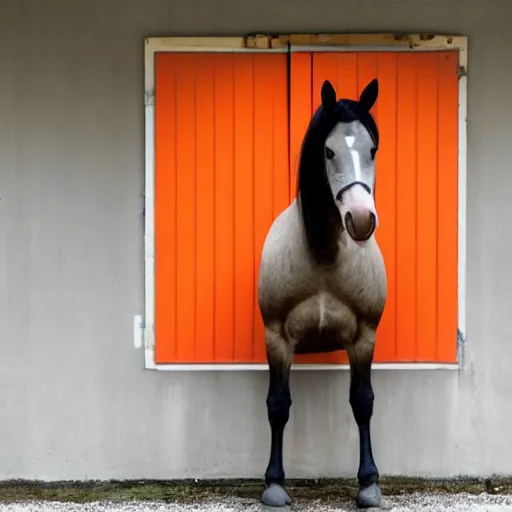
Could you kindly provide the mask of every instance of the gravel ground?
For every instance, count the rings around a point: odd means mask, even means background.
[[[0,511],[23,512],[45,512],[49,511],[66,512],[136,512],[140,511],[183,512],[234,512],[245,511],[250,512],[275,511],[279,509],[266,509],[253,500],[241,499],[214,499],[195,504],[174,504],[170,503],[133,501],[123,503],[102,501],[79,504],[66,502],[38,501],[33,501],[5,504],[0,504]],[[512,512],[512,495],[490,495],[486,493],[475,495],[464,493],[455,494],[415,493],[407,496],[386,496],[383,500],[383,508],[371,510],[384,510],[396,512],[414,512],[418,510],[436,512],[450,511],[457,512],[475,512],[479,511],[494,512],[507,511]],[[291,508],[286,510],[301,512],[316,512],[353,511],[358,510],[354,504],[349,502],[337,505],[327,505],[320,500],[316,501],[303,501],[297,500]]]

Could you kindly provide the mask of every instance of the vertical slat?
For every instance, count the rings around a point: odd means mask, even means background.
[[[214,251],[215,244],[214,233],[215,206],[214,183],[214,66],[212,58],[208,55],[196,55],[194,68],[196,75],[196,173],[197,177],[196,186],[196,240],[197,244],[196,265],[196,330],[197,336],[196,343],[197,353],[196,362],[211,362],[214,357],[214,341],[213,337],[214,327]],[[188,172],[185,168],[181,172]]]
[[[253,354],[254,311],[255,284],[254,279],[254,229],[253,208],[254,194],[253,143],[254,135],[253,118],[254,114],[253,105],[253,57],[249,55],[236,55],[235,60],[234,111],[235,115],[234,137],[235,167],[234,181],[235,185],[235,210],[234,214],[235,230],[235,298],[234,302],[235,340],[234,362],[251,362]]]
[[[303,137],[309,123],[312,113],[311,96],[312,98],[311,67],[311,61],[312,57],[310,53],[292,53],[291,57],[290,84],[290,124],[289,128],[290,132],[290,201],[296,197],[297,185],[297,176],[300,152]]]
[[[438,82],[438,58],[436,54],[426,52],[416,56],[417,76],[417,177],[417,285],[416,293],[417,301],[417,360],[429,362],[436,360],[437,312],[437,257],[438,253],[437,242],[437,145],[438,139],[437,128],[438,106],[437,100]]]
[[[416,357],[416,250],[417,242],[416,238],[417,226],[416,206],[417,200],[416,165],[417,158],[416,148],[417,112],[416,63],[414,54],[401,54],[397,55],[398,65],[397,145],[398,149],[397,162],[397,273],[397,361],[414,361]]]
[[[312,97],[311,102],[312,106],[312,110],[310,114],[310,118],[321,105],[321,89],[325,80],[329,80],[336,90],[337,100],[340,96],[340,93],[338,85],[338,73],[337,54],[329,52],[325,53],[319,53],[313,54],[312,63],[312,88],[311,93]]]
[[[233,124],[234,113],[233,102],[234,87],[233,54],[219,54],[214,57],[215,68],[215,222],[215,361],[220,362],[232,362],[234,349],[234,319],[233,315],[234,297],[234,275],[233,271],[234,263],[234,220],[233,216],[234,206],[234,171],[233,166],[234,152],[233,141],[234,137]]]
[[[353,52],[342,52],[344,53],[333,54],[335,61],[334,65],[336,77],[335,84],[337,95],[337,99],[348,99],[357,100],[359,96],[358,89],[359,89],[358,80],[358,62],[360,54]]]
[[[257,53],[254,57],[254,201],[254,227],[255,247],[254,268],[255,290],[257,290],[257,280],[261,258],[261,252],[265,238],[274,218],[273,213],[273,178],[274,141],[269,123],[273,122],[273,89],[268,77],[273,76],[274,69],[271,61],[267,56]],[[257,300],[254,300],[255,311],[254,334],[254,362],[266,362],[266,350],[263,323]]]
[[[177,117],[180,121],[177,125],[176,170],[177,184],[176,206],[177,216],[177,230],[176,234],[177,244],[177,323],[176,335],[177,343],[177,358],[182,361],[193,362],[195,358],[195,261],[196,254],[195,247],[196,229],[195,208],[196,164],[195,160],[196,152],[195,102],[196,94],[195,88],[196,82],[193,68],[190,64],[190,57],[183,55],[175,55],[177,64],[176,103]]]
[[[290,160],[292,164],[290,169],[293,173],[293,179],[290,190],[292,198],[296,195],[297,187],[298,167],[302,142],[313,112],[313,105],[312,101],[314,92],[312,76],[313,64],[313,56],[309,53],[292,53],[291,62],[291,74],[290,93],[291,97],[290,106],[290,135],[291,139],[290,143],[291,151]],[[293,361],[295,364],[314,363],[322,362],[322,355],[313,355],[305,354],[295,356]],[[316,100],[317,104],[317,109],[320,102]]]
[[[357,64],[358,66],[358,76],[357,85],[358,87],[357,94],[352,98],[358,100],[363,90],[374,78],[378,78],[377,56],[377,52],[362,52],[358,54]],[[379,102],[380,104],[379,98],[378,98],[371,111],[377,123],[378,123]]]
[[[438,301],[437,361],[456,363],[457,310],[458,218],[458,81],[457,73],[458,57],[457,52],[440,52],[438,56],[440,89],[439,94],[438,141],[438,267],[437,278],[439,294]]]
[[[176,198],[176,166],[175,157],[176,151],[175,62],[172,54],[157,54],[155,58],[155,166],[155,202],[154,206],[155,228],[155,297],[155,359],[157,363],[167,363],[173,361],[176,356]]]
[[[376,238],[383,255],[387,275],[388,289],[386,304],[378,330],[374,357],[376,362],[394,362],[396,355],[396,226],[397,221],[396,210],[396,194],[397,180],[396,176],[397,130],[396,118],[397,114],[397,66],[396,53],[387,52],[378,55],[378,69],[379,91],[378,102],[380,143],[376,158],[376,206],[379,219],[379,226],[376,231]]]
[[[271,59],[273,67],[273,128],[274,148],[273,171],[274,182],[273,183],[273,215],[275,219],[290,203],[289,196],[289,190],[290,186],[289,177],[289,172],[283,172],[289,169],[289,158],[288,154],[289,138],[288,113],[288,79],[286,65],[283,65],[283,56],[279,55],[279,58]]]

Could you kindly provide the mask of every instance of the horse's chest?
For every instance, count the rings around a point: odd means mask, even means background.
[[[296,344],[295,353],[317,352],[325,352],[342,349],[352,342],[357,332],[357,316],[351,308],[326,292],[319,292],[296,305],[290,312],[285,323],[285,331],[289,340]]]

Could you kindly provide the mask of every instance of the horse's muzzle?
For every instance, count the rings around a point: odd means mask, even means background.
[[[343,224],[350,237],[356,242],[362,244],[369,240],[374,233],[378,224],[378,220],[373,197],[368,187],[364,184],[356,182],[350,184],[346,187],[338,194],[336,199],[341,202],[339,206]]]
[[[370,211],[347,211],[345,215],[345,226],[348,233],[353,240],[360,243],[365,242],[372,236],[376,228],[376,217],[374,213]]]

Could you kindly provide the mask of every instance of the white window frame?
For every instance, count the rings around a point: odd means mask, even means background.
[[[459,52],[458,163],[458,330],[456,338],[457,348],[457,362],[453,364],[431,363],[374,363],[372,368],[376,370],[460,370],[464,363],[464,349],[466,342],[466,203],[467,163],[467,37],[462,36],[373,34],[295,34],[274,37],[265,35],[243,37],[193,37],[145,38],[145,47],[145,230],[144,234],[145,256],[145,315],[135,317],[135,347],[144,346],[145,369],[165,371],[219,371],[268,370],[268,364],[155,364],[154,314],[155,310],[154,192],[155,157],[154,110],[155,93],[154,88],[155,56],[156,52],[263,52],[267,53],[310,52],[371,52],[394,51],[408,52],[452,50]],[[349,364],[292,364],[292,370],[349,370]]]

